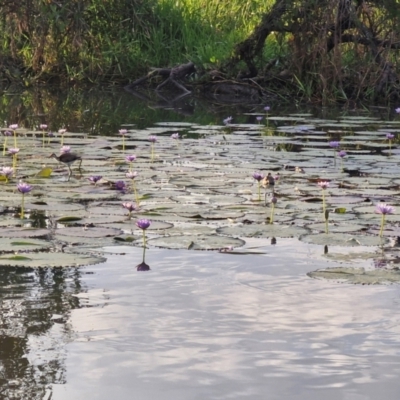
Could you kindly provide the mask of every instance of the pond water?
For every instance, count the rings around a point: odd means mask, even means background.
[[[139,109],[148,104],[118,92],[102,97],[80,94],[67,97],[60,104],[49,112],[35,94],[30,106],[13,115],[12,107],[3,107],[3,119],[20,124],[18,140],[24,156],[18,162],[18,175],[2,185],[0,225],[0,398],[9,399],[182,399],[375,399],[383,395],[390,400],[398,399],[400,364],[400,295],[398,263],[398,212],[387,216],[380,236],[381,216],[375,213],[375,203],[384,202],[399,208],[397,116],[389,109],[347,112],[319,110],[263,111],[263,104],[207,108],[207,114],[197,110],[204,103],[195,99],[185,99],[197,112],[177,114],[178,106],[130,113],[129,107]],[[37,128],[37,121],[52,124],[52,131],[68,125],[65,143],[83,154],[83,171],[69,177],[44,157],[60,148],[60,135],[49,140]],[[134,168],[139,172],[136,190],[116,191],[112,185],[131,169],[124,156],[136,152]],[[140,273],[136,268],[143,260],[142,235],[134,223],[136,217],[151,219],[145,259],[151,270]],[[274,191],[278,201],[273,209],[271,186],[259,191],[253,172],[281,174]],[[21,219],[21,196],[14,188],[19,177],[35,187],[25,198],[25,217]],[[120,202],[133,200],[140,197],[140,209],[129,219]],[[50,176],[38,176],[38,162],[54,166]],[[154,134],[158,137],[153,156],[147,137]],[[100,173],[104,179],[94,186],[86,178]],[[117,133],[121,126],[129,131],[124,143]],[[14,96],[10,104],[27,104],[23,97]],[[233,114],[233,122],[225,127],[221,119]],[[169,136],[176,131],[184,138],[176,142]],[[323,207],[331,212],[325,222]],[[347,151],[343,160],[335,151]],[[330,182],[325,190],[317,183]],[[339,148],[332,147],[331,141],[339,141]]]

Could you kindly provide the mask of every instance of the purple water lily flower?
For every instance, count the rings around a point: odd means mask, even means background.
[[[386,136],[387,139],[390,140],[394,139],[395,135],[390,133],[387,133]]]
[[[115,189],[121,191],[125,191],[126,189],[126,183],[123,181],[116,181],[115,184]]]
[[[14,130],[18,129],[18,124],[11,124],[10,126],[9,124],[9,129]]]
[[[123,207],[128,210],[130,216],[131,212],[138,210],[138,208],[135,204],[128,202],[124,202],[123,204],[122,202],[122,207]]]
[[[128,130],[126,129],[120,129],[119,132],[120,135],[125,136],[128,132]]]
[[[385,203],[378,203],[376,206],[375,212],[379,214],[381,214],[381,228],[380,226],[379,236],[382,237],[384,228],[386,215],[394,213],[395,209],[394,207],[389,205]]]
[[[233,119],[233,117],[231,116],[228,117],[223,120],[223,123],[226,125],[232,124],[231,123]]]
[[[149,141],[152,143],[158,142],[156,141],[158,140],[157,136],[153,135],[150,135],[148,138],[148,142]]]
[[[48,128],[48,125],[46,124],[40,124],[39,127],[39,129],[44,130]]]
[[[180,138],[180,137],[179,133],[173,133],[171,136],[172,139],[176,140]]]
[[[138,172],[134,171],[132,172],[128,172],[127,171],[126,176],[128,179],[132,179],[132,180],[136,178],[138,174]]]
[[[321,189],[325,189],[329,187],[329,185],[330,185],[328,181],[319,181],[318,184],[321,188]]]
[[[138,219],[136,222],[136,226],[141,229],[144,230],[146,230],[151,225],[151,221],[147,219]]]
[[[256,119],[259,123],[262,121],[263,117],[261,116],[257,116]]]
[[[136,160],[136,156],[134,155],[129,155],[125,157],[125,160],[130,163],[131,163]]]
[[[340,142],[336,141],[331,141],[330,143],[329,141],[329,146],[333,148],[336,148],[340,146]]]
[[[1,171],[0,172],[1,175],[6,177],[6,179],[10,178],[13,174],[14,170],[12,167],[3,167]]]
[[[264,109],[264,111],[269,112],[270,110],[270,106],[265,106]]]
[[[60,129],[58,131],[59,134],[63,135],[68,131],[64,128]]]
[[[396,108],[395,111],[397,114],[400,114],[400,107],[398,108]]]
[[[17,189],[20,193],[24,194],[29,193],[32,189],[33,187],[27,183],[21,182],[17,184]]]
[[[71,149],[71,147],[66,145],[64,147],[63,145],[60,149],[60,152],[61,154],[70,153]]]
[[[338,152],[338,156],[342,158],[346,156],[348,154],[343,150],[342,150]]]
[[[12,136],[12,132],[10,131],[3,131],[3,135],[7,137],[10,136]]]
[[[10,148],[8,151],[9,154],[13,155],[17,154],[20,150],[19,148]]]
[[[48,132],[48,134],[47,134],[49,138],[52,137],[54,137],[55,136],[53,132]]]
[[[88,179],[88,180],[96,185],[98,181],[100,181],[102,178],[102,176],[98,175],[93,175],[95,176],[90,176]]]
[[[6,181],[7,184],[8,182],[8,181],[12,176],[14,173],[14,169],[11,167],[3,167],[1,171],[0,172],[1,175],[5,177]]]
[[[376,205],[375,213],[382,214],[382,215],[393,214],[395,210],[396,209],[392,206],[388,205],[384,203],[380,203]]]
[[[255,180],[260,181],[264,178],[264,175],[258,172],[254,172],[253,175],[252,175]]]

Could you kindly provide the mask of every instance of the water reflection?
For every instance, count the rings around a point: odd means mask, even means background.
[[[150,266],[143,261],[144,262],[142,262],[138,265],[136,267],[137,271],[148,271],[150,270]]]
[[[73,337],[71,328],[67,321],[70,310],[80,307],[78,297],[73,296],[82,291],[81,274],[78,269],[42,268],[37,269],[0,267],[0,399],[43,399],[48,385],[54,383],[65,383],[65,370],[63,345]]]

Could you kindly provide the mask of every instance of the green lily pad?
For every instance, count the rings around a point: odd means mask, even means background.
[[[82,237],[93,238],[112,237],[117,236],[123,232],[119,229],[108,227],[67,227],[56,230],[56,236],[67,236]]]
[[[20,238],[10,237],[8,238],[0,238],[0,253],[14,252],[19,251],[38,251],[48,249],[52,247],[51,243],[47,241],[34,239],[24,240]]]
[[[343,282],[355,284],[370,285],[381,284],[400,283],[400,270],[379,269],[371,270],[366,270],[363,268],[337,267],[322,269],[306,274],[311,278],[332,280],[339,282]]]
[[[338,246],[350,247],[359,246],[378,246],[382,244],[387,242],[387,239],[376,236],[359,235],[355,234],[353,235],[345,234],[341,233],[324,233],[304,235],[300,236],[300,241],[319,245]]]
[[[277,237],[286,238],[293,237],[297,237],[304,234],[308,232],[308,230],[304,228],[296,226],[290,226],[270,224],[261,225],[260,223],[256,225],[244,225],[230,226],[222,227],[217,229],[217,233],[237,237],[257,237],[264,238]]]
[[[154,238],[146,241],[153,246],[174,249],[206,250],[216,250],[229,247],[242,247],[245,243],[243,240],[224,236],[212,235],[183,235],[179,236],[173,236]]]
[[[35,253],[29,253],[28,255],[0,256],[0,266],[5,266],[16,267],[20,266],[25,267],[73,267],[97,264],[105,261],[105,258],[91,255],[68,253],[60,253],[37,252]]]

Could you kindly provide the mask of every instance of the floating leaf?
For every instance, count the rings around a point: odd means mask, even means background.
[[[38,177],[46,178],[50,177],[53,171],[53,169],[49,167],[45,167],[41,169],[36,175]]]
[[[322,269],[306,274],[311,278],[332,280],[342,282],[366,285],[396,283],[400,282],[400,270],[378,269],[368,271],[363,268],[337,267],[331,268]]]
[[[57,254],[45,252],[40,252],[36,253],[30,253],[29,256],[21,256],[17,255],[12,257],[0,257],[0,266],[9,266],[16,267],[20,266],[25,267],[73,267],[96,264],[103,262],[106,260],[105,258],[91,255],[68,253],[57,253]]]
[[[232,246],[233,247],[241,247],[246,243],[242,240],[225,236],[209,235],[206,236],[202,235],[184,235],[180,236],[172,236],[149,239],[148,243],[154,246],[173,249],[182,249],[205,250],[215,250]]]

